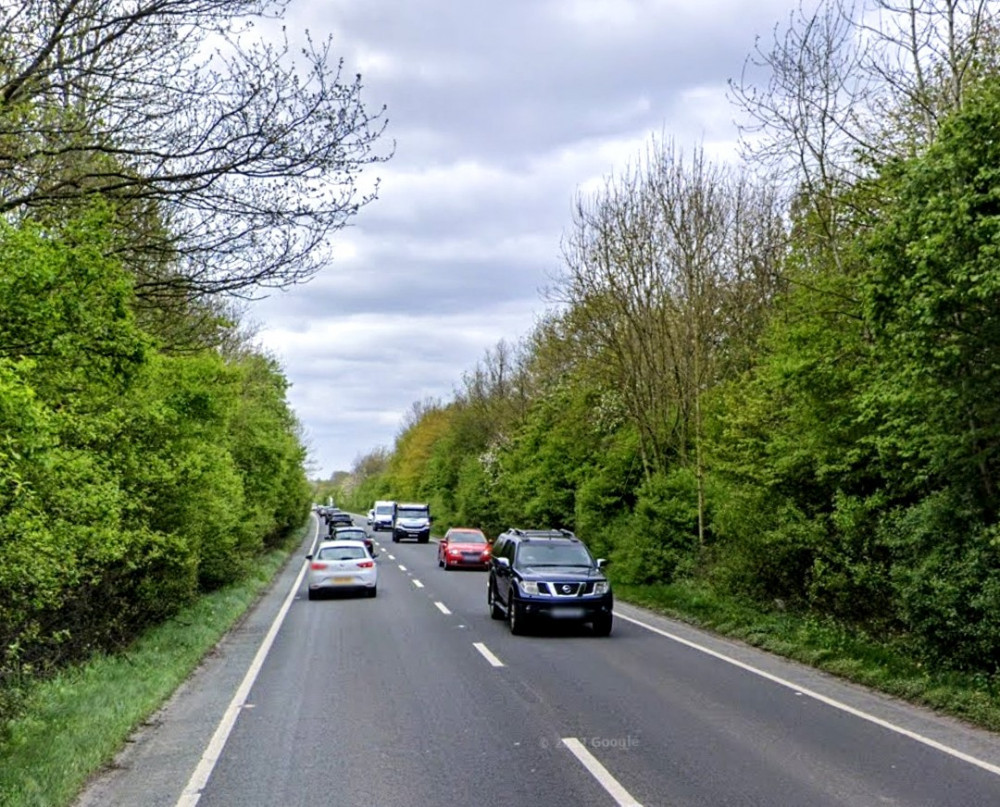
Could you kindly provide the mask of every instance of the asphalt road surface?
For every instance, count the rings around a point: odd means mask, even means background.
[[[612,636],[597,639],[585,628],[555,626],[517,638],[487,613],[485,572],[441,570],[436,563],[436,544],[391,543],[388,533],[379,533],[379,595],[307,601],[302,573],[311,538],[284,571],[270,592],[158,715],[134,737],[113,768],[92,783],[76,807],[290,807],[297,805],[412,807],[661,805],[665,807],[909,805],[1000,806],[1000,737],[838,681],[831,677],[619,603]]]

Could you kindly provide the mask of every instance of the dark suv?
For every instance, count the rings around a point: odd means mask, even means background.
[[[494,543],[488,581],[488,604],[492,619],[506,619],[512,634],[522,634],[531,621],[544,618],[592,623],[595,635],[608,636],[612,628],[613,597],[609,582],[601,570],[606,563],[603,559],[595,560],[582,542],[568,530],[532,530],[510,529],[499,536]]]

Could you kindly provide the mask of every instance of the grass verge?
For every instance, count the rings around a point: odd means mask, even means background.
[[[934,667],[915,657],[901,640],[873,636],[833,621],[787,611],[766,611],[750,603],[722,595],[703,584],[685,581],[672,584],[635,586],[615,584],[615,597],[619,599],[809,665],[911,702],[922,705],[992,731],[1000,731],[1000,676],[969,673]]]
[[[207,595],[167,622],[149,631],[124,653],[116,656],[97,656],[84,665],[68,669],[51,679],[35,684],[27,695],[24,710],[4,727],[0,749],[0,804],[4,807],[62,807],[71,803],[90,777],[113,759],[133,730],[153,714],[197,666],[202,658],[243,616],[269,584],[304,537],[306,526],[290,537],[282,547],[262,556],[254,574],[240,583]]]

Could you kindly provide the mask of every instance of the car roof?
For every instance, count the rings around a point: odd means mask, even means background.
[[[516,528],[511,528],[503,533],[501,537],[512,540],[526,542],[534,540],[550,542],[553,541],[563,541],[569,543],[582,543],[578,537],[569,530],[561,529],[554,529],[528,530]]]
[[[317,549],[335,545],[340,547],[347,546],[356,546],[366,548],[365,542],[351,539],[342,539],[340,540],[326,540],[319,543]]]

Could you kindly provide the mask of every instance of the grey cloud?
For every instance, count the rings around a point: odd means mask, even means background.
[[[396,155],[371,173],[383,177],[380,196],[339,236],[330,265],[309,284],[274,294],[254,306],[249,315],[263,324],[261,343],[280,358],[291,383],[290,399],[303,424],[321,475],[348,467],[354,458],[380,445],[390,445],[414,400],[449,397],[462,378],[497,340],[523,337],[546,306],[539,292],[559,266],[560,239],[571,224],[572,200],[580,189],[634,160],[652,135],[672,137],[683,149],[703,141],[722,154],[736,135],[724,97],[727,79],[738,74],[757,34],[766,37],[797,3],[790,0],[549,0],[369,0],[331,4],[292,0],[288,26],[293,38],[306,26],[318,40],[332,33],[334,52],[344,55],[345,76],[361,71],[366,102],[375,110],[385,103]]]

